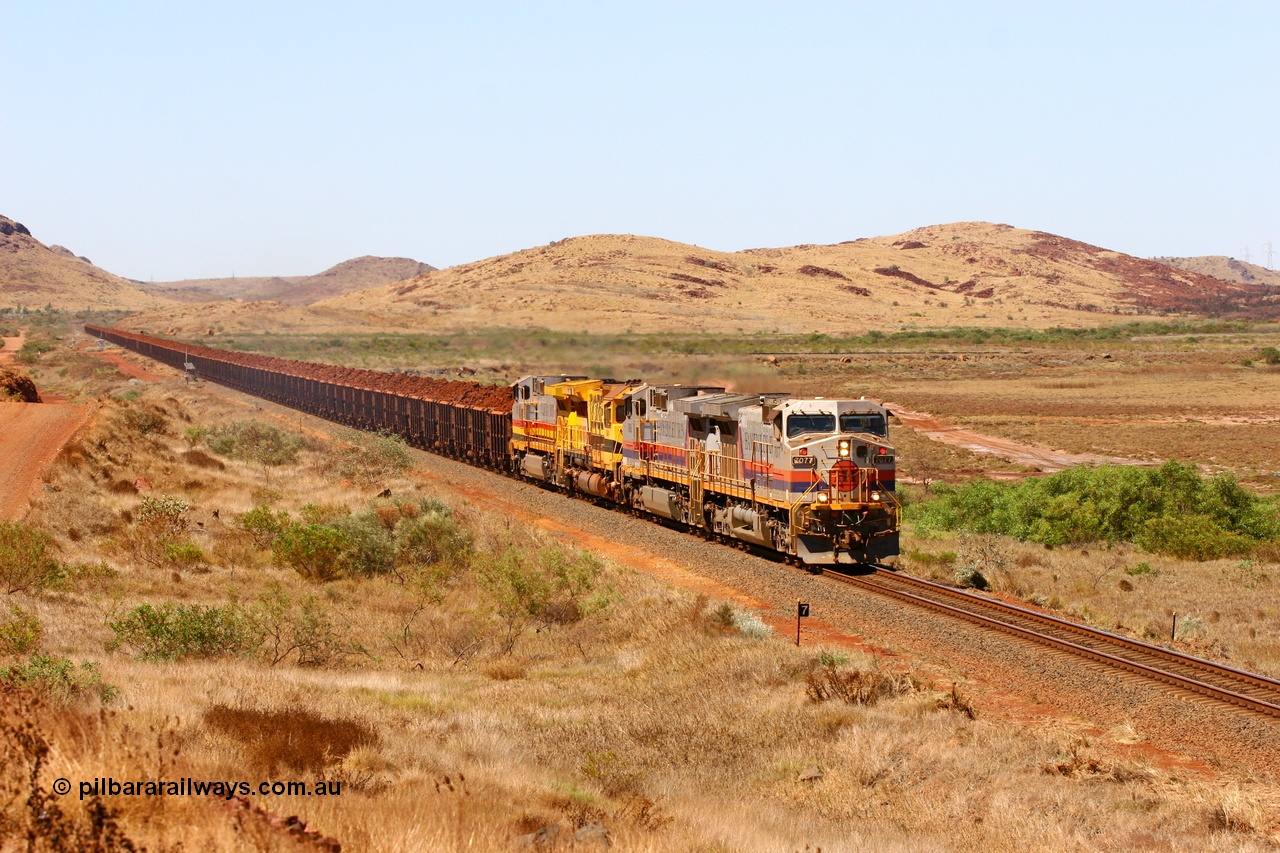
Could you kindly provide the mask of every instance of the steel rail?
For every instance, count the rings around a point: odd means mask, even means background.
[[[899,600],[1068,652],[1114,668],[1118,668],[1247,710],[1280,719],[1280,694],[1270,701],[1141,662],[988,615],[911,592],[876,579],[876,575],[852,576],[828,570],[823,574],[839,582],[860,587]],[[974,595],[908,576],[894,575],[893,579],[922,587],[942,597],[956,599],[977,607],[1007,613],[1014,613],[1033,622],[1070,630],[1080,634],[1122,641],[1116,644],[1122,648],[1132,645],[1157,650],[1173,661],[1190,657],[1055,617]],[[1280,688],[1280,682],[1196,658],[1190,658],[1199,667],[1232,675],[1237,674]]]

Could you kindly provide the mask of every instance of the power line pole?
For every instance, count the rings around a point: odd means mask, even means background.
[[[1243,254],[1245,263],[1250,263],[1250,251],[1249,246],[1246,245],[1243,249]]]
[[[1264,244],[1265,246],[1267,260],[1266,265],[1268,269],[1273,269],[1273,258],[1274,254],[1271,240]]]

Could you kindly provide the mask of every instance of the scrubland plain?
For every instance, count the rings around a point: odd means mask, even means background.
[[[771,632],[749,608],[671,587],[511,518],[486,513],[451,482],[426,475],[423,458],[391,442],[370,440],[218,388],[186,385],[169,370],[161,383],[131,382],[67,337],[29,365],[43,391],[102,404],[91,426],[63,451],[23,522],[0,530],[0,560],[21,549],[49,571],[0,600],[0,665],[7,687],[0,722],[0,849],[129,849],[325,849],[329,836],[350,850],[505,849],[550,838],[563,849],[661,850],[1176,849],[1265,850],[1280,844],[1280,788],[1275,780],[1221,767],[1174,765],[1128,749],[1141,732],[1089,737],[1047,721],[1037,726],[975,711],[969,686],[930,682],[910,664],[840,647],[800,648]],[[1268,454],[1242,440],[1231,454],[1200,447],[1200,430],[1228,434],[1242,409],[1266,428],[1279,375],[1258,356],[1273,333],[1252,329],[1227,338],[986,345],[928,342],[868,353],[811,340],[805,354],[695,353],[564,343],[563,367],[582,351],[615,376],[659,362],[664,376],[877,397],[1019,438],[1028,421],[1052,444],[1121,453],[1139,447],[1146,427],[1164,426],[1186,443],[1145,444],[1145,457],[1182,457],[1265,484]],[[998,592],[1139,636],[1162,638],[1172,610],[1184,615],[1175,646],[1280,675],[1280,612],[1273,603],[1278,565],[1264,556],[1196,563],[1136,552],[1131,545],[1052,548],[991,536],[917,535],[907,531],[906,566],[949,579],[957,565],[979,561]],[[209,797],[78,799],[78,782],[95,778],[342,782],[340,797],[250,796],[251,805]],[[927,441],[900,427],[895,434],[911,500],[925,500],[935,484],[975,475],[1028,477],[1026,466]],[[517,346],[493,355],[492,382],[524,369]],[[72,780],[71,796],[49,793],[56,777]],[[272,818],[298,814],[314,835]],[[430,363],[416,352],[391,368]]]

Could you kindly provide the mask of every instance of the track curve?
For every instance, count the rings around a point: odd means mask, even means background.
[[[917,606],[1023,638],[1221,702],[1241,710],[1280,719],[1280,681],[1050,615],[908,575],[879,571],[869,575],[851,575],[828,570],[823,575],[840,583],[853,585]]]

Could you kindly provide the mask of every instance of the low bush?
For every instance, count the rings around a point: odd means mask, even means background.
[[[25,663],[16,663],[0,669],[0,682],[30,690],[66,704],[88,694],[96,694],[103,703],[111,701],[118,693],[118,688],[102,682],[97,663],[87,661],[77,665],[68,658],[33,653]]]
[[[38,617],[15,605],[10,608],[9,616],[0,618],[0,654],[9,655],[19,655],[28,653],[35,649],[43,635],[43,628]]]
[[[412,468],[412,458],[409,447],[403,438],[393,433],[383,431],[374,433],[364,432],[352,432],[342,437],[346,445],[339,451],[333,470],[336,475],[363,485],[371,485],[392,476],[402,474]]]
[[[215,453],[235,459],[271,467],[294,464],[304,444],[302,436],[289,433],[271,424],[253,420],[243,420],[209,429],[205,437],[206,445]]]
[[[191,569],[205,562],[206,556],[202,548],[190,541],[168,542],[164,547],[164,558],[165,562],[177,568],[184,569]]]
[[[126,645],[139,659],[176,661],[184,658],[247,654],[258,648],[262,639],[260,631],[252,615],[236,605],[218,606],[185,605],[167,602],[158,605],[144,604],[131,609],[121,620],[107,623],[115,635],[108,647],[112,650]]]
[[[291,525],[280,532],[271,546],[276,564],[294,569],[303,577],[311,581],[322,582],[336,579],[341,571],[344,555],[348,547],[348,539],[344,533],[332,527],[320,524]]]
[[[395,541],[374,510],[368,510],[333,522],[330,526],[344,537],[345,543],[341,557],[341,572],[348,576],[371,576],[388,574],[395,566],[397,549]]]
[[[939,486],[936,499],[913,506],[908,516],[922,533],[945,530],[1000,534],[1053,546],[1097,541],[1129,541],[1148,551],[1201,560],[1247,553],[1264,544],[1280,540],[1280,521],[1274,501],[1244,490],[1228,473],[1206,479],[1192,467],[1172,460],[1155,469],[1132,466],[1078,466],[1059,473],[1012,484],[977,479],[960,487]]]
[[[258,548],[271,548],[278,536],[291,524],[289,513],[283,510],[274,512],[265,504],[261,504],[237,517],[236,522],[239,527],[250,535]]]
[[[39,589],[56,583],[62,574],[62,565],[53,555],[53,540],[47,532],[26,523],[18,521],[0,521],[0,586],[6,594]]]
[[[42,355],[55,349],[55,345],[53,341],[46,339],[39,339],[33,338],[25,341],[23,345],[14,356],[15,361],[25,364],[36,364]]]
[[[278,583],[270,583],[252,609],[252,616],[263,638],[261,652],[271,666],[275,666],[293,655],[298,665],[316,667],[364,650],[356,644],[349,642],[335,624],[327,607],[313,595],[295,601]]]
[[[306,524],[328,524],[351,515],[350,507],[340,504],[320,504],[308,503],[299,508],[299,515]]]
[[[597,557],[586,551],[567,552],[557,547],[545,547],[534,553],[513,548],[485,556],[477,570],[477,579],[486,591],[505,629],[503,651],[509,654],[520,636],[530,624],[537,623],[544,627],[582,619],[606,609],[612,602],[612,590],[599,588],[597,580],[604,567]]]
[[[395,526],[396,562],[401,567],[426,567],[441,564],[461,565],[467,563],[473,548],[473,539],[470,533],[459,526],[446,506],[423,503],[422,509],[416,516],[402,517]]]
[[[131,406],[124,410],[120,416],[121,420],[128,429],[141,435],[162,434],[167,430],[168,420],[160,410],[147,406]]]

